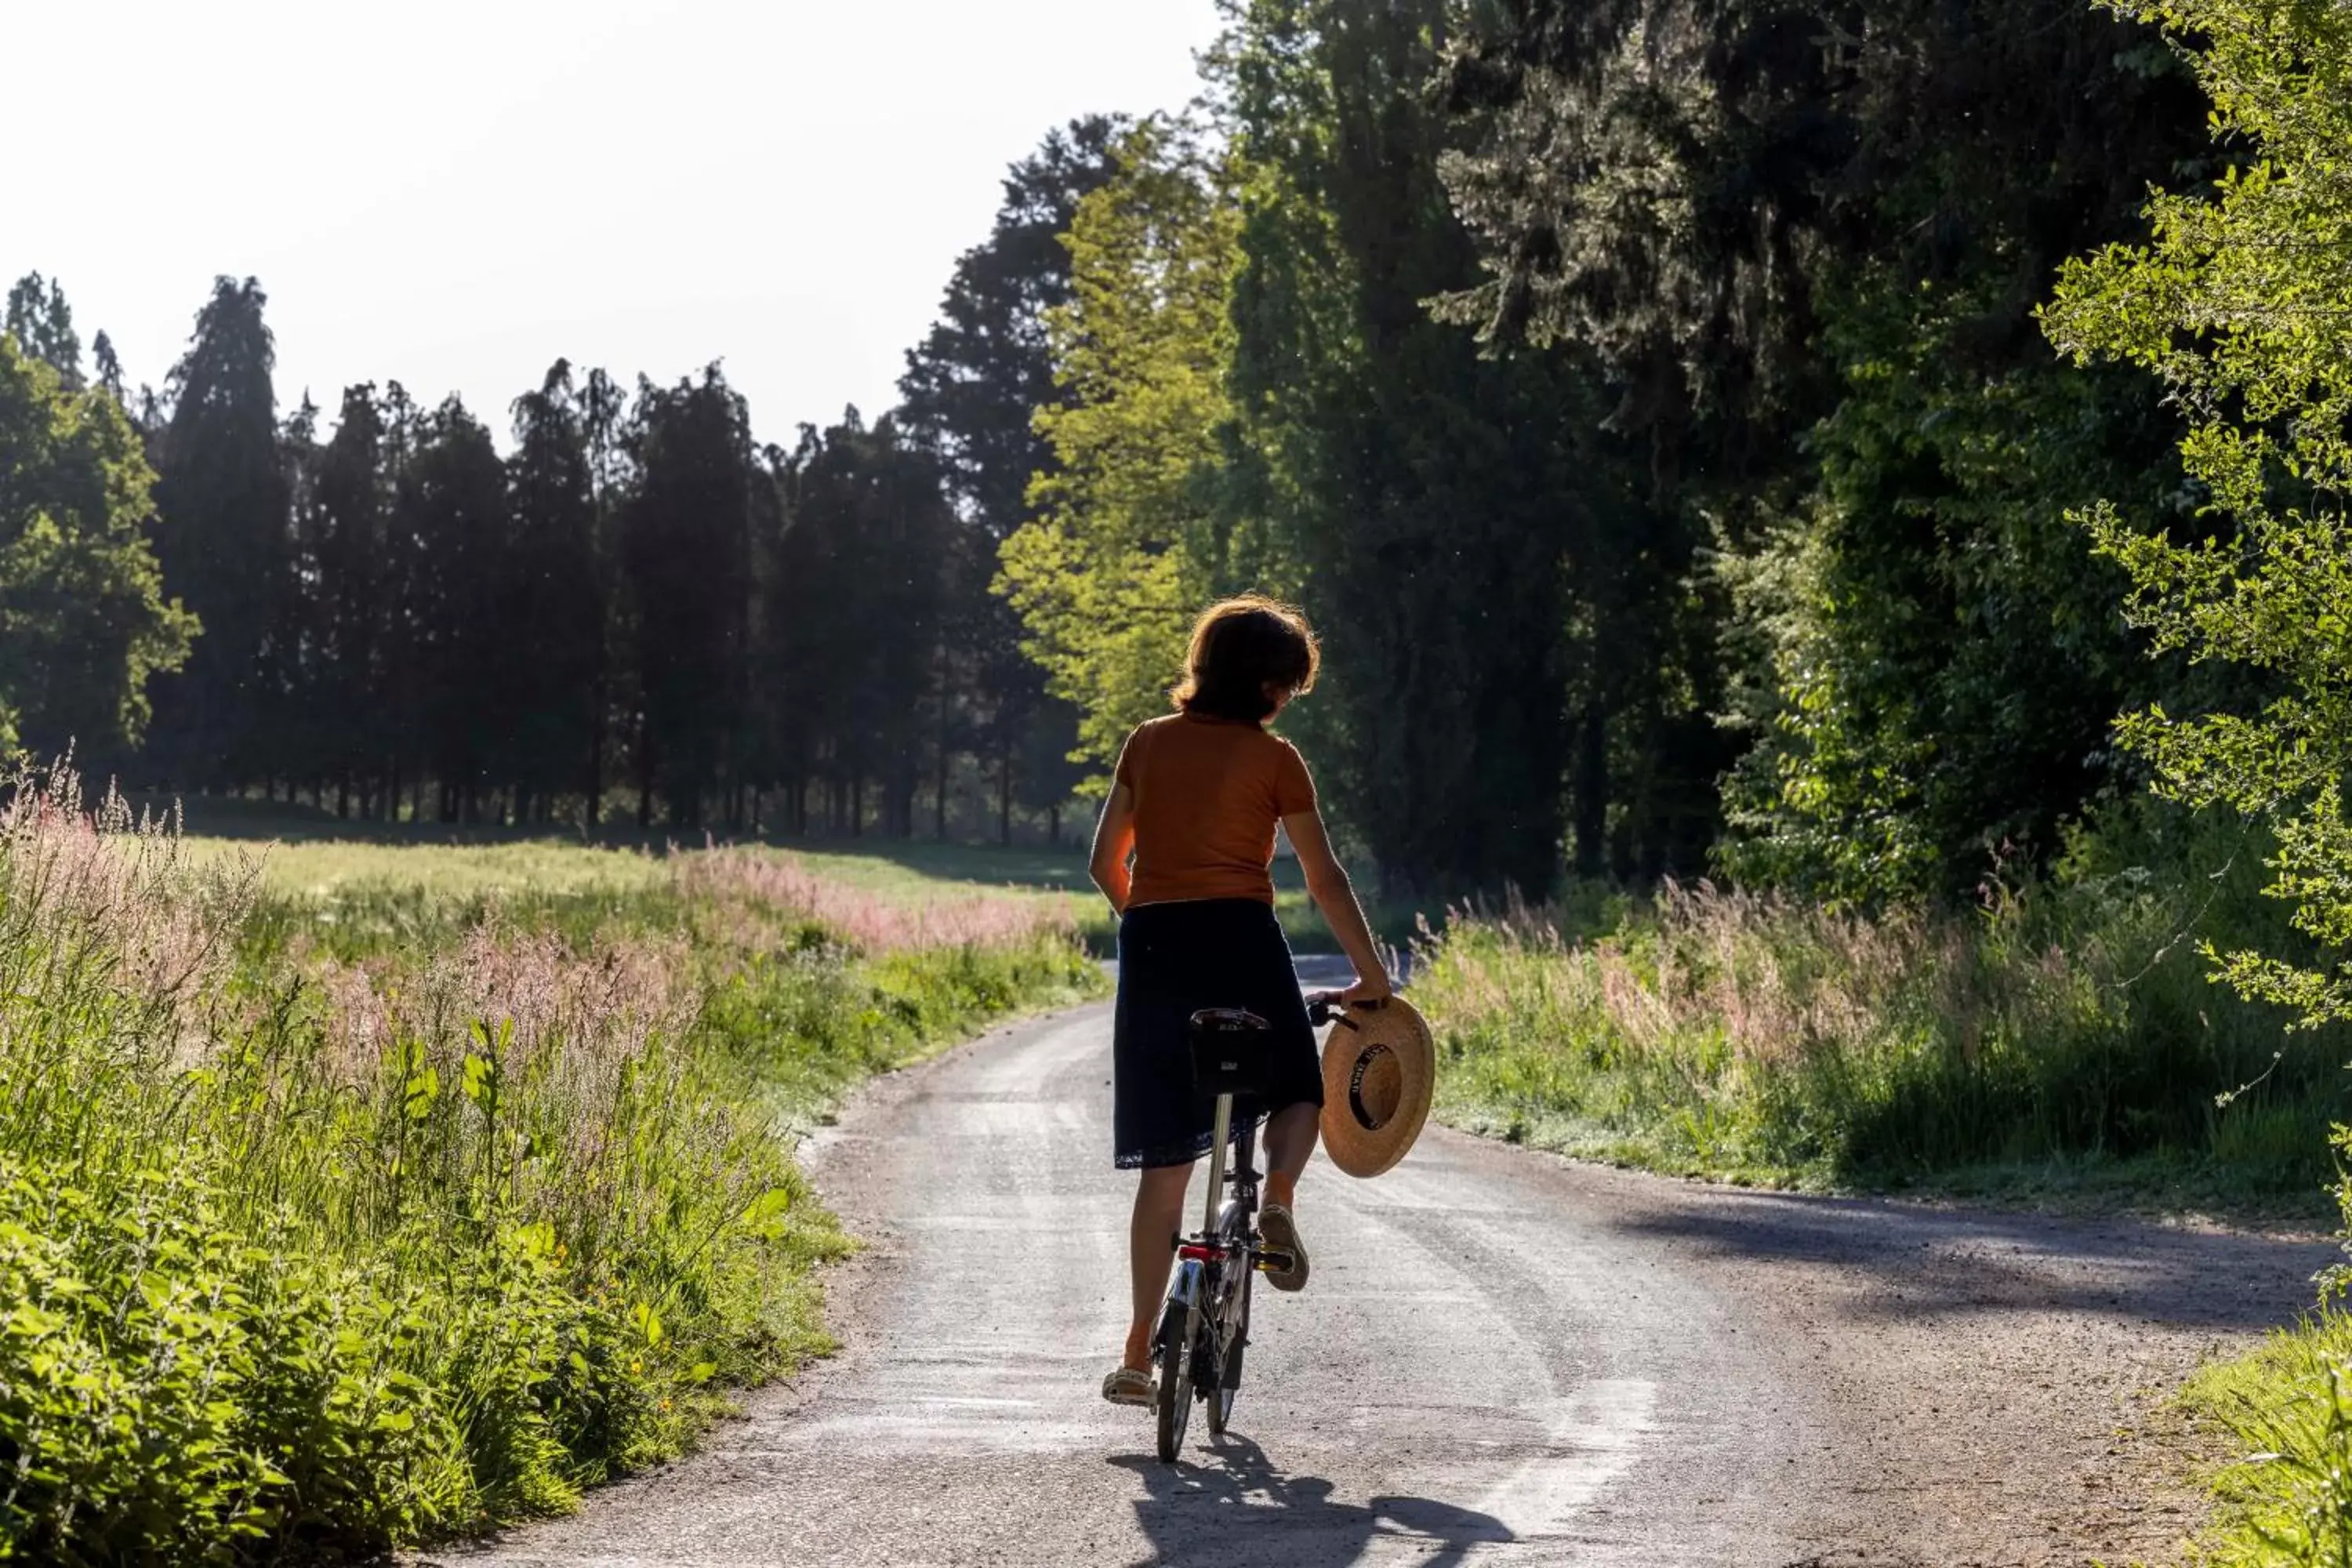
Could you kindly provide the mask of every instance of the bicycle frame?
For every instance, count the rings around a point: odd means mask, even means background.
[[[1261,1263],[1253,1226],[1260,1173],[1255,1168],[1255,1128],[1244,1128],[1237,1138],[1232,1128],[1233,1095],[1222,1094],[1216,1100],[1209,1176],[1200,1233],[1174,1239],[1179,1260],[1166,1299],[1184,1307],[1182,1342],[1193,1348],[1195,1397],[1214,1398],[1218,1388],[1230,1385],[1231,1357],[1246,1341],[1243,1325],[1225,1321],[1240,1295],[1236,1280]],[[1214,1373],[1214,1384],[1203,1380],[1204,1373]],[[1228,1152],[1237,1156],[1229,1168]]]

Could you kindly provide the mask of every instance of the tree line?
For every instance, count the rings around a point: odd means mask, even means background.
[[[1075,782],[1069,708],[1049,697],[992,583],[996,540],[1013,526],[1039,453],[1028,415],[1055,395],[1040,320],[1066,289],[1067,258],[1056,239],[1083,194],[1108,175],[1113,123],[1097,119],[1057,131],[1009,174],[995,230],[957,265],[937,328],[908,357],[902,406],[868,423],[856,412],[785,447],[754,440],[747,405],[717,365],[670,384],[557,363],[509,408],[507,446],[458,398],[422,405],[396,381],[350,385],[331,410],[307,397],[281,415],[265,292],[255,279],[219,279],[163,388],[131,391],[103,332],[89,369],[63,288],[35,273],[11,290],[0,356],[0,518],[16,563],[0,581],[9,653],[0,657],[0,710],[10,742],[152,788],[308,799],[344,817],[455,822],[571,823],[947,836],[952,802],[985,794],[995,834],[1010,838],[1017,812],[1055,832]],[[37,449],[61,423],[75,432],[68,451]]]
[[[1088,710],[1081,744],[1098,762],[1154,697],[1192,602],[1241,585],[1293,595],[1328,631],[1328,688],[1293,719],[1352,831],[1392,887],[1422,897],[1704,873],[1856,900],[1964,893],[1989,870],[2048,865],[2147,777],[2110,727],[2135,702],[2224,700],[2246,672],[2148,658],[2119,609],[2126,584],[2070,517],[2104,500],[2140,531],[2211,531],[2179,454],[2179,416],[2139,367],[2062,363],[2035,321],[2066,258],[2146,236],[2150,186],[2199,186],[2222,169],[2191,63],[2148,22],[2066,0],[1898,0],[1895,5],[1244,0],[1206,64],[1206,110],[1130,131],[1117,179],[1082,203],[1072,232],[1073,300],[1047,319],[1076,404],[1042,416],[1060,465],[1004,554],[1007,581],[1058,691]]]
[[[952,767],[985,767],[1005,803],[1046,807],[1102,772],[1129,725],[1160,710],[1193,609],[1244,587],[1297,599],[1327,633],[1327,687],[1288,714],[1342,829],[1391,891],[1418,898],[1706,873],[1849,901],[1965,893],[1989,868],[2046,867],[2141,796],[2152,765],[2113,728],[2118,710],[2221,711],[2276,695],[2260,663],[2187,657],[2126,620],[2126,560],[2075,521],[2204,547],[2238,538],[2193,462],[2160,358],[2061,359],[2038,318],[2068,259],[2147,238],[2149,191],[2224,189],[2232,150],[2211,140],[2193,50],[2146,16],[2057,0],[1828,2],[1236,0],[1192,113],[1066,126],[1011,172],[994,231],[961,259],[891,414],[761,448],[718,370],[669,387],[558,369],[517,405],[505,456],[464,408],[416,409],[395,386],[353,388],[323,441],[317,410],[274,417],[258,289],[225,281],[163,394],[127,393],[103,342],[89,390],[54,289],[11,296],[16,354],[54,367],[58,399],[107,402],[133,429],[121,472],[152,461],[162,593],[106,657],[137,674],[110,736],[155,777],[190,787],[325,790],[357,812],[595,816],[621,795],[645,822],[812,822],[913,832]],[[87,710],[0,674],[22,738],[96,734]]]

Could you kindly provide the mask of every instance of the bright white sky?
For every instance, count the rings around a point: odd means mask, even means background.
[[[346,382],[399,380],[423,403],[457,391],[505,442],[509,405],[556,357],[669,382],[720,357],[763,439],[788,442],[798,422],[831,423],[852,402],[871,417],[894,403],[902,354],[927,329],[956,256],[988,232],[1004,169],[1052,127],[1081,113],[1180,108],[1198,89],[1192,57],[1217,30],[1215,0],[411,0],[395,6],[341,0],[121,0],[10,6],[8,118],[21,132],[0,229],[0,287],[32,268],[61,279],[85,345],[106,329],[131,382],[162,384],[216,273],[258,276],[268,295],[282,409],[309,391],[331,418]]]

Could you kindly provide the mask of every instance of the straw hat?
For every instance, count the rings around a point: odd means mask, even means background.
[[[1350,1175],[1364,1178],[1379,1175],[1394,1166],[1414,1143],[1430,1110],[1434,1075],[1434,1055],[1431,1031],[1412,1003],[1393,995],[1380,1003],[1353,1005],[1337,1017],[1326,1039],[1321,1060],[1325,1092],[1320,1124],[1323,1143],[1333,1163]]]

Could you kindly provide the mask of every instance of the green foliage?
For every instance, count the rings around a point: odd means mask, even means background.
[[[1241,217],[1223,167],[1202,153],[1187,127],[1152,120],[1128,132],[1117,148],[1120,173],[1080,201],[1069,235],[1072,299],[1045,315],[1065,404],[1040,409],[1036,427],[1053,449],[1056,468],[1039,476],[1029,497],[1037,515],[1003,542],[1000,588],[1021,616],[1052,693],[1080,707],[1076,756],[1107,767],[1133,725],[1165,710],[1164,692],[1180,670],[1190,621],[1212,590],[1217,559],[1210,491],[1220,453],[1219,429],[1232,416],[1227,382],[1233,349],[1229,308]]]
[[[140,739],[148,719],[150,680],[186,660],[196,622],[176,601],[167,601],[151,541],[152,475],[116,401],[103,390],[72,391],[51,364],[26,353],[13,331],[0,334],[0,746],[23,742],[56,754],[78,743],[88,752],[110,758]]]
[[[2199,1539],[2200,1557],[2222,1568],[2337,1568],[2352,1560],[2352,1320],[2340,1300],[2352,1283],[2352,1269],[2340,1263],[2321,1276],[2322,1294],[2318,1310],[2294,1327],[2275,1332],[2253,1352],[2206,1367],[2179,1392],[2186,1410],[2224,1433],[2235,1450],[2211,1479],[2218,1515]],[[2352,1152],[2352,1129],[2339,1123],[2332,1131],[2339,1161],[2335,1192],[2345,1227],[2352,1231],[2352,1178],[2340,1161]]]
[[[52,366],[66,392],[79,392],[83,387],[79,337],[73,325],[71,310],[59,281],[33,271],[18,280],[8,292],[0,328],[15,337],[22,352]],[[102,332],[99,338],[108,358],[111,353]],[[119,403],[119,389],[112,392]]]
[[[1234,296],[1236,450],[1222,499],[1231,552],[1255,551],[1288,576],[1325,634],[1329,685],[1296,719],[1312,754],[1346,761],[1325,768],[1325,792],[1394,889],[1433,891],[1549,886],[1571,821],[1580,863],[1638,875],[1702,853],[1674,795],[1709,795],[1714,768],[1702,696],[1681,664],[1690,543],[1626,505],[1624,452],[1597,429],[1606,408],[1588,357],[1481,354],[1475,342],[1429,319],[1425,300],[1475,278],[1476,255],[1438,176],[1451,129],[1420,90],[1440,64],[1433,40],[1445,7],[1263,0],[1237,8],[1216,69],[1232,106],[1245,217]],[[1634,765],[1612,778],[1611,737],[1628,740]],[[1698,754],[1669,754],[1695,731]]]
[[[58,787],[22,794],[0,819],[0,1454],[14,1479],[0,1510],[0,1553],[50,1562],[257,1560],[357,1553],[570,1507],[583,1486],[678,1452],[735,1386],[779,1374],[824,1347],[812,1268],[846,1248],[776,1134],[867,1071],[898,1063],[1004,1010],[1098,987],[1099,973],[1060,926],[1032,904],[968,941],[860,955],[794,898],[854,915],[865,906],[816,879],[761,879],[753,863],[494,903],[376,887],[254,900],[250,866],[189,860],[178,838]]]
[[[2103,726],[2126,690],[2130,651],[2062,514],[2104,492],[2146,515],[2175,504],[2166,423],[2125,375],[2083,379],[2047,362],[2029,314],[2063,256],[2131,231],[2148,180],[2178,177],[2201,152],[2193,85],[2152,33],[2063,0],[1904,0],[1848,19],[1733,0],[1580,4],[1546,2],[1465,10],[1453,39],[1445,96],[1466,136],[1441,164],[1487,275],[1441,298],[1437,310],[1498,344],[1529,342],[1594,359],[1619,400],[1609,425],[1647,447],[1636,495],[1658,536],[1709,542],[1717,566],[1695,618],[1721,633],[1720,647],[1672,660],[1752,749],[1729,782],[1724,865],[1743,879],[1852,898],[1958,891],[2005,839],[2035,857],[2055,850],[2061,823],[2116,776]]]
[[[2179,1395],[2184,1407],[2226,1436],[2237,1453],[2213,1478],[2218,1516],[2198,1539],[2199,1561],[2222,1568],[2336,1568],[2352,1560],[2352,1317],[2339,1308],[2326,1307],[2294,1329],[2279,1331],[2252,1354],[2210,1366],[2191,1379]]]
[[[2127,717],[2118,728],[2124,744],[2153,763],[2160,793],[2194,805],[2226,805],[2266,823],[2277,840],[2273,893],[2294,906],[2294,925],[2324,950],[2316,964],[2249,948],[2212,954],[2221,976],[2243,994],[2292,1007],[2305,1026],[2352,1016],[2352,829],[2343,816],[2346,771],[2352,759],[2352,658],[2347,658],[2346,613],[2352,601],[2352,551],[2343,498],[2352,479],[2352,362],[2336,331],[2352,269],[2341,236],[2352,186],[2341,153],[2352,137],[2352,16],[2328,5],[2190,4],[2124,8],[2199,45],[2191,58],[2214,107],[2214,135],[2259,156],[2226,174],[2212,195],[2157,195],[2148,205],[2155,234],[2147,246],[2116,246],[2068,266],[2044,321],[2053,342],[2078,360],[2117,358],[2156,373],[2188,416],[2181,461],[2224,530],[2190,542],[2138,531],[2109,502],[2085,514],[2097,550],[2120,564],[2132,582],[2126,614],[2160,652],[2251,667],[2268,682],[2271,699],[2255,712],[2224,710],[2178,720],[2159,703]]]
[[[2116,574],[2086,561],[2066,510],[2103,494],[2128,496],[2134,515],[2162,515],[2182,494],[2176,468],[2147,461],[2168,429],[2137,376],[2074,373],[2054,365],[1972,363],[1965,340],[2001,302],[1986,279],[1900,290],[1884,275],[1837,300],[1820,342],[1844,378],[1845,396],[1811,434],[1818,479],[1790,512],[1720,561],[1750,664],[1737,711],[1754,737],[1727,787],[1731,836],[1718,850],[1718,866],[1746,884],[1779,886],[1844,901],[1944,893],[1971,882],[1997,855],[2047,857],[2062,840],[2062,826],[2110,776],[2106,730],[2141,667],[2115,623]]]

